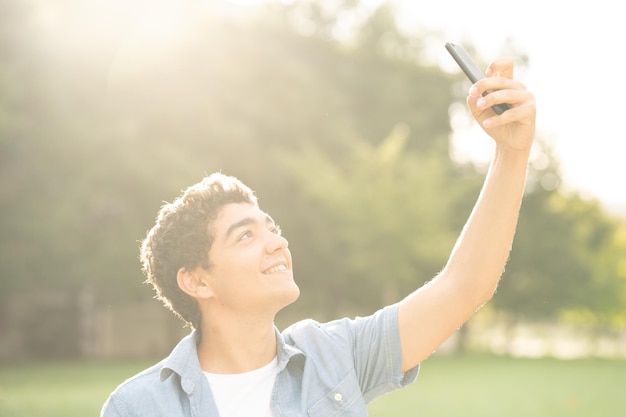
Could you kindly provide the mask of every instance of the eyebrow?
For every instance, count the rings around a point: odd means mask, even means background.
[[[258,219],[254,217],[249,216],[242,219],[236,222],[229,226],[224,236],[224,240],[227,240],[232,234],[235,230],[244,226],[258,223]],[[267,224],[275,224],[274,220],[267,214],[264,215],[266,225]]]

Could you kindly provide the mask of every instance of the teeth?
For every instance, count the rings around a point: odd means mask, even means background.
[[[285,265],[277,265],[265,271],[265,273],[272,273],[282,271],[286,271],[287,269]]]

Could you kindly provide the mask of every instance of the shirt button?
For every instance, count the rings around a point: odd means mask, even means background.
[[[341,402],[342,400],[342,394],[338,393],[335,393],[334,396],[334,400],[337,402]]]

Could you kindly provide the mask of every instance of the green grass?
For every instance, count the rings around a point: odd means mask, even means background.
[[[369,405],[370,417],[450,417],[531,416],[535,417],[586,416],[602,417],[626,416],[626,361],[616,361],[595,359],[566,361],[551,359],[516,359],[486,356],[434,357],[424,362],[417,381],[407,388],[387,395]],[[149,365],[149,361],[134,363],[42,363],[0,366],[0,417],[72,417],[98,416],[100,408],[106,397],[121,381]]]
[[[584,416],[603,417],[626,416],[626,361],[617,361],[594,359],[567,361],[552,359],[515,359],[499,357],[470,357],[433,358],[424,362],[416,382],[405,389],[388,394],[371,403],[369,408],[371,417],[406,417],[411,416],[448,417],[457,416],[506,417],[529,416],[537,417]]]
[[[73,363],[42,363],[11,365],[0,365],[0,417],[58,417],[99,416],[101,406],[110,392],[123,380],[149,365],[149,363]]]

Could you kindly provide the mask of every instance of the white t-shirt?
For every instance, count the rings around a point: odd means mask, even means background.
[[[270,404],[273,389],[278,370],[278,361],[276,356],[273,361],[262,367],[248,372],[237,374],[217,374],[204,372],[209,382],[220,417],[273,417]]]

